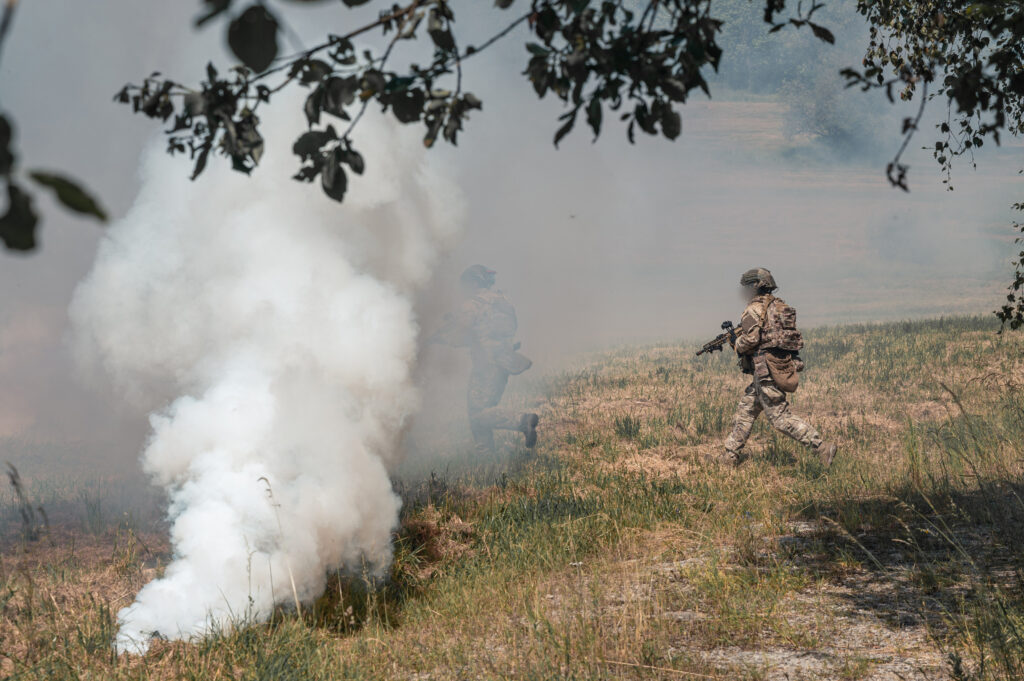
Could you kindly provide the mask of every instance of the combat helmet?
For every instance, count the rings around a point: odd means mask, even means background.
[[[773,291],[778,288],[776,283],[770,271],[764,268],[755,268],[747,271],[741,276],[740,283],[741,287],[748,287],[755,288],[759,291]]]
[[[482,265],[478,264],[470,267],[465,270],[460,277],[460,281],[465,285],[487,289],[494,285],[496,272]]]

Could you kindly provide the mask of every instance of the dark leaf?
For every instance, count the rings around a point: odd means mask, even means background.
[[[674,101],[679,102],[685,101],[687,94],[687,88],[682,82],[675,78],[666,78],[661,83],[662,90]]]
[[[450,31],[446,26],[439,13],[436,9],[432,9],[429,15],[427,27],[428,32],[435,45],[444,52],[451,52],[455,50],[455,42]]]
[[[561,21],[556,11],[547,5],[545,8],[536,14],[536,18],[534,26],[535,31],[545,44],[549,44],[556,34],[561,28]]]
[[[93,216],[104,222],[108,219],[105,211],[89,193],[74,181],[66,177],[55,174],[33,171],[29,176],[37,183],[54,191],[57,199],[66,207],[75,212]]]
[[[635,120],[640,129],[646,133],[654,136],[657,132],[655,125],[656,119],[649,112],[647,106],[643,103],[638,103],[634,112]]]
[[[293,179],[303,182],[312,182],[319,174],[322,168],[322,163],[314,165],[302,167],[293,177]]]
[[[812,30],[813,34],[818,38],[823,41],[833,44],[835,43],[835,38],[831,31],[820,25],[808,22],[808,24]]]
[[[425,103],[425,93],[419,88],[397,92],[390,97],[391,108],[396,118],[403,124],[411,123],[419,120],[422,114]]]
[[[183,108],[186,114],[193,117],[204,114],[206,105],[205,97],[201,94],[192,92],[184,95],[183,102]]]
[[[278,53],[277,34],[279,28],[277,20],[261,5],[252,5],[230,23],[228,34],[228,44],[232,51],[243,64],[258,74],[270,66]]]
[[[361,175],[365,169],[365,163],[362,155],[350,148],[340,152],[340,161],[346,164],[357,174]]]
[[[506,9],[513,4],[514,0],[495,0],[495,4],[498,8],[502,9]]]
[[[367,71],[363,74],[362,85],[364,92],[362,95],[365,99],[374,94],[385,90],[387,83],[382,73],[376,69],[372,69]]]
[[[370,0],[342,0],[345,5],[349,7],[353,7],[363,5]]]
[[[590,101],[586,111],[587,121],[594,133],[595,140],[599,137],[602,121],[602,107],[600,97],[594,96]]]
[[[322,106],[323,111],[349,121],[349,117],[344,108],[354,102],[359,83],[355,76],[350,77],[332,77],[327,79],[322,86],[323,91]]]
[[[212,142],[207,142],[200,147],[199,153],[196,159],[192,174],[190,179],[194,180],[204,171],[212,146]]]
[[[337,155],[332,152],[327,154],[325,158],[321,175],[321,184],[326,195],[337,201],[342,202],[347,188],[347,176],[340,164]]]
[[[554,144],[556,148],[561,140],[571,131],[575,123],[576,117],[575,110],[568,119],[557,131],[554,137]]]
[[[679,113],[666,106],[663,110],[661,116],[661,121],[662,131],[665,137],[670,140],[676,139],[681,134],[681,118]]]
[[[308,59],[298,63],[294,66],[297,69],[301,84],[307,84],[320,81],[326,76],[330,74],[332,70],[331,66],[322,60],[314,59]]]
[[[220,146],[223,152],[232,159],[232,165],[234,169],[248,174],[258,163],[263,153],[264,141],[257,129],[259,119],[246,108],[237,119],[224,121],[224,132],[220,140]]]
[[[329,54],[330,58],[342,65],[352,65],[356,63],[357,59],[353,45],[349,39],[331,35],[330,40],[335,49]]]
[[[423,142],[425,147],[431,148],[435,142],[439,131],[444,120],[443,116],[437,115],[433,115],[426,119],[427,130]]]
[[[326,130],[322,131],[315,130],[304,133],[297,139],[293,145],[293,152],[305,161],[313,158],[319,155],[321,148],[330,142],[337,139],[337,134],[332,126],[328,126]]]
[[[14,163],[14,154],[10,147],[13,135],[13,129],[6,117],[0,114],[0,175],[8,175],[10,172]]]
[[[320,119],[320,114],[323,108],[324,92],[323,87],[318,87],[308,96],[304,105],[304,111],[309,125],[311,126],[319,123]]]
[[[32,201],[30,196],[21,191],[19,187],[12,183],[8,183],[7,191],[8,195],[8,212],[0,218],[0,239],[8,249],[24,251],[32,250],[36,247],[35,232],[38,218],[32,206]]]
[[[169,96],[169,93],[173,86],[173,82],[165,81],[158,90],[154,91],[141,103],[141,111],[147,116],[164,120],[173,114],[174,108]]]

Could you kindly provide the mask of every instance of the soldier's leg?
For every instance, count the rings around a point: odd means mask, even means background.
[[[822,438],[816,429],[804,420],[791,412],[785,393],[770,382],[759,384],[757,389],[759,400],[763,405],[765,414],[772,426],[781,432],[804,445],[816,449],[822,444]]]
[[[487,372],[487,377],[482,383],[480,404],[484,407],[475,414],[474,420],[482,426],[492,429],[513,430],[519,430],[520,414],[512,410],[505,409],[499,406],[500,401],[507,386],[509,375],[506,371],[493,364]]]
[[[762,404],[757,398],[756,392],[753,382],[745,390],[738,404],[733,418],[731,431],[726,440],[725,447],[728,453],[737,453],[742,449],[750,435],[754,422],[762,410]]]
[[[479,412],[475,418],[475,421],[493,430],[521,430],[521,413],[499,407],[492,407]]]
[[[487,362],[472,366],[468,394],[468,409],[471,429],[478,446],[485,449],[494,449],[493,429],[520,430],[520,415],[498,407],[500,401],[508,381],[508,373],[496,365]]]

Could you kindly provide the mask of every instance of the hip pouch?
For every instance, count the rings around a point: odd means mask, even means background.
[[[798,368],[791,355],[787,354],[783,355],[777,355],[773,353],[765,353],[764,358],[767,368],[772,380],[778,388],[784,392],[791,393],[796,392],[799,386],[799,381]]]
[[[501,349],[493,354],[493,360],[499,367],[511,375],[517,375],[522,373],[529,369],[532,365],[532,361],[520,353],[512,349]]]

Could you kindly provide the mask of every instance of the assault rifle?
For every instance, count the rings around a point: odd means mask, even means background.
[[[735,343],[736,339],[735,328],[731,321],[724,321],[720,327],[726,332],[719,335],[704,345],[696,354],[698,356],[716,351],[722,351],[726,342],[730,342]]]

